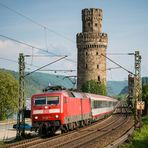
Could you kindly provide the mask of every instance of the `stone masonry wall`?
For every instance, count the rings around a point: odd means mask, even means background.
[[[78,33],[77,36],[78,59],[77,80],[77,88],[80,89],[85,82],[89,80],[95,80],[102,83],[106,84],[106,58],[100,55],[102,54],[106,55],[106,51],[108,40],[107,34],[101,32],[102,30],[102,11],[101,9],[97,9],[91,8],[93,9],[83,9],[82,12],[82,33]]]

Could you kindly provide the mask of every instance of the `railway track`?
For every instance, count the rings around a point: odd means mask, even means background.
[[[94,143],[98,143],[100,144],[100,140],[99,139],[103,137],[104,135],[106,139],[107,137],[105,136],[113,130],[116,130],[118,128],[122,125],[123,125],[123,123],[127,122],[126,117],[119,117],[119,118],[114,121],[113,121],[108,124],[106,124],[100,127],[99,125],[95,130],[93,129],[84,134],[82,134],[78,137],[72,138],[72,140],[64,142],[65,143],[61,143],[57,145],[54,145],[53,148],[57,148],[61,147],[59,148],[74,147],[92,147],[94,148]],[[103,143],[100,145],[99,145],[101,147],[103,147]],[[98,147],[98,144],[97,146]]]
[[[16,148],[22,147],[21,148],[25,147],[29,147],[33,145],[36,146],[34,145],[39,145],[41,143],[45,143],[47,141],[54,141],[54,139],[61,139],[61,137],[64,137],[70,135],[68,134],[73,134],[73,135],[78,133],[76,129],[75,131],[67,132],[69,133],[64,133],[64,134],[52,137],[43,139],[43,138],[38,137],[30,139],[25,140],[11,144],[8,144],[4,147],[7,148],[13,148],[11,147]],[[100,124],[107,123],[113,122],[111,121],[114,120],[115,116],[114,117],[110,116],[110,117],[100,122]],[[94,129],[96,124],[97,125],[99,123],[95,123],[92,125],[81,128],[83,129],[78,129],[84,132],[85,129],[88,129],[88,131],[90,127],[91,129],[93,125]],[[85,132],[87,132],[86,130]]]
[[[43,147],[41,148],[47,147],[54,148],[61,147],[59,148],[72,147],[94,147],[96,144],[97,146],[97,139],[99,139],[104,136],[105,136],[112,131],[114,131],[130,120],[130,118],[126,118],[125,115],[114,115],[98,123],[95,123],[89,126],[75,130],[75,131],[70,132],[56,136],[48,138],[42,139],[44,138],[38,138],[40,137],[35,138],[12,144],[5,146],[8,148],[8,147],[15,148],[24,148],[28,147],[33,148],[38,148]],[[93,141],[93,144],[90,142]],[[99,142],[100,144],[100,141]]]

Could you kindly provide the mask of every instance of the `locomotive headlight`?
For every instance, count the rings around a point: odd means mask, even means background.
[[[38,119],[38,116],[35,116],[35,119]]]
[[[49,108],[47,107],[49,106],[45,106],[45,109]]]
[[[55,118],[59,118],[59,115],[55,115]]]

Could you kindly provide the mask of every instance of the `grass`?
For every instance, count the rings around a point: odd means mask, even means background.
[[[4,142],[2,141],[0,141],[0,148],[4,147]]]
[[[146,116],[142,118],[143,127],[141,129],[134,132],[132,141],[128,143],[126,143],[120,146],[120,148],[148,148],[148,116]]]

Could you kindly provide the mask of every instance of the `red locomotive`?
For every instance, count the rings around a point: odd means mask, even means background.
[[[78,127],[90,124],[90,123],[104,117],[106,115],[111,114],[114,110],[117,103],[117,100],[114,99],[109,97],[87,93],[77,92],[66,90],[57,90],[59,91],[48,92],[40,94],[36,94],[32,96],[31,114],[32,116],[32,127],[37,130],[39,130],[40,135],[41,134],[46,135],[60,131],[65,132],[69,130],[72,130]]]

